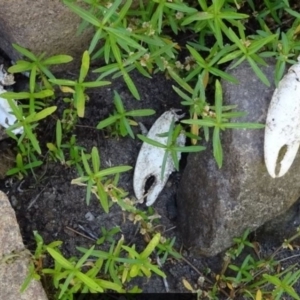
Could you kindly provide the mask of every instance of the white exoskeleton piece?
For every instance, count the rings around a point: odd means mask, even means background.
[[[274,92],[268,111],[265,130],[264,153],[266,167],[271,177],[275,178],[283,176],[289,169],[293,162],[298,150],[300,143],[300,55],[298,58],[298,62],[289,69],[287,74],[282,79]]]
[[[170,155],[168,155],[163,178],[161,176],[163,159],[165,152],[163,148],[156,147],[144,142],[139,153],[134,172],[133,185],[135,194],[138,200],[141,200],[146,197],[146,205],[149,206],[153,204],[164,187],[170,174],[175,170],[174,164]],[[158,135],[168,131],[173,120],[178,121],[181,116],[177,115],[175,110],[170,110],[161,115],[152,126],[147,135],[148,138],[155,140],[163,144],[167,144],[167,137],[159,137]],[[154,182],[147,192],[147,195],[145,196],[145,186],[148,179],[153,176],[154,178]],[[185,142],[185,135],[181,133],[177,139],[178,146],[184,146]],[[182,153],[177,153],[178,161],[180,158]]]
[[[10,112],[12,112],[9,104],[7,100],[3,98],[0,97],[0,125],[4,127],[5,128],[7,128],[12,125],[17,121],[16,117]],[[15,83],[13,74],[8,74],[4,69],[3,65],[0,65],[0,94],[1,94],[7,91],[2,87],[5,86],[11,85]],[[23,127],[12,130],[14,134],[19,134],[23,132]]]

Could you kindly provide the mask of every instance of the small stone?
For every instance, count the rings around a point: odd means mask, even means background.
[[[93,221],[95,219],[94,215],[90,212],[88,212],[85,214],[85,218],[89,221]]]

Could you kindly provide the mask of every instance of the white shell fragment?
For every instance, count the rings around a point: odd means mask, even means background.
[[[0,125],[5,128],[7,128],[12,125],[17,121],[17,118],[10,112],[12,112],[9,104],[7,100],[3,98],[0,97]],[[0,65],[0,94],[1,94],[7,91],[2,87],[5,85],[11,85],[15,83],[14,78],[12,74],[9,74],[4,70],[3,65]],[[14,134],[19,134],[23,132],[23,127],[12,130]]]
[[[288,72],[279,83],[278,87],[274,92],[268,111],[265,132],[265,138],[264,149],[265,163],[270,176],[274,178],[283,176],[289,169],[293,162],[298,150],[300,143],[300,57],[298,57],[298,62],[289,69]]]
[[[8,74],[4,68],[4,65],[0,65],[0,83],[2,86],[6,86],[13,85],[15,83],[13,74]]]
[[[165,168],[165,172],[163,178],[161,177],[163,158],[166,151],[162,148],[156,147],[144,142],[139,153],[134,172],[133,185],[135,194],[138,200],[142,200],[144,198],[146,181],[152,176],[154,177],[154,182],[147,192],[146,196],[146,205],[149,206],[153,204],[164,187],[167,181],[169,176],[175,169],[171,156],[169,154],[168,156]],[[147,135],[148,138],[155,140],[163,144],[167,144],[167,137],[160,137],[156,135],[168,132],[168,131],[173,120],[178,121],[181,117],[176,114],[175,110],[170,110],[160,116],[153,125]],[[185,135],[181,133],[177,139],[178,146],[184,146],[185,142]],[[182,154],[178,152],[178,158],[179,160]]]

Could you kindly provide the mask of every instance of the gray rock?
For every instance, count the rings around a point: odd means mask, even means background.
[[[31,50],[34,54],[38,55],[44,52],[49,56],[60,54],[67,54],[74,57],[74,64],[63,64],[60,70],[64,70],[77,66],[80,62],[83,51],[87,49],[93,34],[93,30],[87,30],[84,34],[77,36],[76,32],[81,20],[77,15],[72,12],[59,0],[50,1],[46,0],[36,0],[33,5],[31,1],[25,0],[6,1],[0,0],[0,48],[13,60],[20,59],[20,54],[14,50],[11,43],[16,43]]]
[[[273,245],[283,243],[285,239],[290,238],[297,233],[297,230],[300,226],[300,199],[298,199],[289,209],[275,218],[267,222],[262,226],[255,232],[255,240],[261,243],[266,241],[269,245]],[[296,240],[299,241],[299,238]]]
[[[28,274],[31,257],[30,252],[24,247],[18,224],[15,215],[14,211],[11,207],[8,198],[4,193],[0,191],[0,216],[1,214],[0,223],[0,299],[11,300],[19,299],[22,300],[47,300],[47,297],[39,281],[32,280],[26,290],[22,293],[19,291],[24,281]]]
[[[219,170],[212,155],[212,148],[210,144],[205,151],[189,155],[187,164],[180,185],[177,197],[178,205],[178,222],[185,244],[193,250],[196,254],[210,256],[216,255],[232,245],[232,239],[242,235],[247,228],[253,230],[287,210],[298,198],[300,194],[300,162],[298,154],[289,172],[282,178],[273,179],[268,175],[264,162],[263,150],[264,136],[264,130],[236,130],[224,131],[221,138],[223,144],[224,158],[223,167]],[[227,71],[240,80],[238,85],[223,81],[224,104],[238,104],[238,111],[244,111],[248,113],[247,117],[239,118],[234,122],[256,122],[265,123],[267,111],[274,89],[274,84],[268,89],[256,76],[249,65],[245,62],[234,70]],[[268,67],[261,67],[271,83],[274,79],[274,63],[270,62]]]

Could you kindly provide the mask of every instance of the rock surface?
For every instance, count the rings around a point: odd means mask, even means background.
[[[289,172],[282,178],[274,179],[269,176],[265,167],[263,154],[264,130],[236,129],[224,131],[221,138],[224,152],[223,167],[219,170],[212,154],[212,146],[208,145],[207,150],[199,153],[189,155],[187,165],[182,178],[178,192],[177,198],[179,215],[178,222],[186,246],[191,248],[194,252],[200,255],[213,256],[231,246],[233,237],[241,236],[247,228],[253,230],[284,212],[300,197],[300,162],[298,154]],[[223,90],[224,104],[238,104],[238,110],[248,112],[247,116],[235,120],[234,122],[254,122],[265,123],[267,111],[274,89],[274,84],[268,89],[256,76],[249,65],[245,62],[235,69],[227,72],[239,79],[239,84],[235,85],[228,82],[223,82]],[[261,68],[271,83],[274,79],[274,63],[270,62],[269,66]]]
[[[22,300],[46,300],[47,298],[40,282],[32,280],[25,292],[21,294],[20,289],[27,275],[30,262],[30,252],[25,249],[22,239],[17,221],[13,210],[6,195],[0,191],[0,242],[1,240],[0,249],[0,299],[11,300],[19,299]]]
[[[63,64],[59,70],[65,70],[68,68],[77,67],[80,62],[83,51],[87,49],[93,33],[92,30],[86,30],[84,34],[77,36],[76,32],[81,20],[79,17],[72,12],[59,0],[47,1],[49,0],[36,0],[33,5],[32,1],[26,0],[22,0],[8,1],[0,0],[0,48],[13,60],[20,59],[20,55],[12,48],[12,43],[16,43],[31,50],[35,54],[40,54],[46,51],[46,56],[61,54],[67,54],[74,57],[74,62],[70,64]]]

